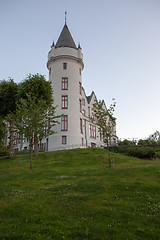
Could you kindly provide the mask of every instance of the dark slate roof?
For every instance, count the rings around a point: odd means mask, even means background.
[[[77,48],[74,41],[68,28],[66,22],[61,33],[55,46],[56,48],[61,47],[68,47],[77,49]]]
[[[90,103],[92,98],[94,93],[94,92],[93,90],[90,96],[87,96],[87,99],[89,105]]]

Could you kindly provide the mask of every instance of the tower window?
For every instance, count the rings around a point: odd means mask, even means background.
[[[80,111],[81,113],[82,111],[82,101],[83,100],[79,99]]]
[[[68,90],[68,78],[62,78],[62,90]]]
[[[66,95],[67,96],[62,96],[62,109],[67,109],[68,107],[68,96]]]
[[[85,110],[83,108],[82,113],[82,115],[85,116],[86,114],[85,115]]]
[[[67,136],[62,136],[62,144],[67,144]]]
[[[82,89],[81,82],[79,82],[79,92],[82,96]]]
[[[49,69],[49,74],[51,74],[51,66]]]
[[[83,133],[82,120],[80,117],[80,132]]]
[[[63,131],[67,131],[68,129],[68,115],[62,115],[61,118],[61,130]]]
[[[81,76],[81,68],[79,68],[79,73]]]
[[[82,105],[85,106],[85,99],[83,97],[82,101]]]
[[[63,69],[67,69],[67,63],[63,63]]]

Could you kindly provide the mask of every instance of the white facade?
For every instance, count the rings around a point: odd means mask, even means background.
[[[51,84],[53,90],[53,94],[54,106],[57,106],[56,111],[56,115],[61,116],[58,120],[60,124],[58,124],[53,128],[56,133],[43,140],[39,145],[40,151],[49,151],[61,149],[79,148],[83,148],[91,146],[96,147],[104,146],[98,126],[91,122],[90,119],[92,112],[93,105],[97,99],[95,94],[92,90],[91,96],[86,96],[84,88],[82,86],[82,72],[84,67],[83,60],[83,56],[80,46],[77,48],[66,24],[66,22],[57,42],[55,46],[53,44],[49,53],[48,54],[48,58],[47,67],[49,71],[49,80]],[[24,139],[23,142],[16,142],[15,147],[16,151],[29,148],[28,144]],[[113,136],[111,140],[110,145],[115,145],[117,141],[116,132],[116,127],[115,125]],[[103,108],[107,111],[104,101],[102,103]]]
[[[68,40],[66,35],[70,34],[68,28],[65,24],[61,34],[58,41],[59,44],[53,45],[48,55],[48,61],[47,65],[49,72],[49,80],[51,83],[53,89],[53,93],[54,105],[57,106],[56,110],[56,114],[60,116],[59,120],[60,124],[57,124],[55,128],[56,134],[48,137],[47,149],[49,151],[57,149],[64,149],[81,147],[96,146],[100,146],[104,145],[99,132],[98,127],[90,122],[90,118],[92,110],[93,105],[96,99],[94,92],[92,92],[91,96],[87,97],[83,88],[82,87],[82,71],[84,66],[83,61],[83,57],[80,46],[77,49],[72,41],[73,39]],[[116,144],[116,132],[115,134],[115,138],[112,139],[112,144]],[[67,86],[64,86],[65,79],[67,82]]]
[[[56,111],[56,115],[64,115],[66,119],[65,119],[67,126],[62,127],[63,117],[59,118],[60,124],[55,125],[57,126],[54,129],[57,133],[49,137],[48,146],[48,150],[52,150],[52,149],[61,147],[63,145],[62,140],[62,136],[65,136],[66,140],[66,146],[77,145],[78,147],[82,143],[80,131],[80,118],[82,118],[82,114],[79,110],[79,105],[80,107],[79,101],[82,97],[79,91],[79,87],[81,84],[81,72],[83,68],[83,58],[80,47],[78,50],[71,48],[67,47],[55,48],[53,45],[52,48],[48,55],[48,63],[47,65],[50,73],[49,76],[49,80],[51,83],[53,89],[53,93],[54,105],[57,106]],[[62,106],[62,98],[66,98],[67,98],[66,102],[67,106]],[[62,69],[64,64],[66,64],[66,69]],[[65,79],[69,83],[64,83]],[[67,88],[62,86],[67,84]]]

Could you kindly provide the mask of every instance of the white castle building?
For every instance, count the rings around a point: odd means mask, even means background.
[[[57,106],[56,111],[57,115],[61,116],[60,123],[55,126],[56,134],[48,137],[47,142],[42,144],[41,149],[45,148],[49,151],[59,149],[65,149],[72,148],[85,147],[92,146],[90,147],[100,146],[104,145],[97,126],[90,121],[90,117],[92,113],[92,108],[94,103],[96,99],[96,96],[93,90],[90,96],[86,96],[84,88],[82,86],[82,71],[84,67],[83,56],[80,45],[77,48],[65,21],[65,24],[56,44],[54,46],[54,42],[49,53],[48,58],[47,67],[49,71],[49,80],[53,89],[53,93],[54,105]],[[115,145],[117,141],[116,132],[116,126],[114,129],[114,135],[110,141],[111,145]],[[103,107],[107,110],[105,103],[102,101]]]
[[[83,56],[80,45],[77,48],[65,21],[65,24],[56,44],[51,46],[51,49],[48,54],[48,58],[47,67],[49,71],[49,80],[53,89],[53,93],[54,105],[57,106],[56,111],[56,115],[60,116],[60,124],[58,124],[53,128],[56,133],[50,136],[39,143],[39,147],[40,151],[51,151],[61,149],[80,148],[93,147],[97,147],[104,146],[101,135],[99,131],[99,127],[90,120],[91,118],[93,105],[97,99],[95,94],[92,90],[91,96],[86,96],[84,88],[82,86],[82,71],[84,67]],[[29,147],[28,143],[25,138],[23,141],[15,140],[14,150],[17,151],[24,149],[28,149]],[[110,145],[114,145],[117,143],[116,130],[116,125],[115,125],[112,138],[110,140]],[[107,109],[104,101],[102,101],[102,106],[107,112]]]

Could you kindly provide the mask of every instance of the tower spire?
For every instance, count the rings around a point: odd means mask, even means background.
[[[67,16],[67,12],[65,10],[65,23],[66,25]]]

